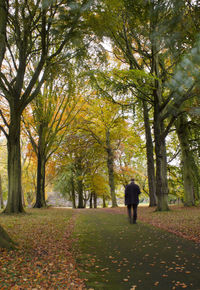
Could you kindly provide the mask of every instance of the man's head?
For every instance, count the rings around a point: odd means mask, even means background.
[[[134,182],[135,181],[134,178],[131,178],[131,182]]]

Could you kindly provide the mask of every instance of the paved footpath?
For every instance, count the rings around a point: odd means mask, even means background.
[[[78,259],[78,262],[81,270],[80,274],[81,278],[85,278],[87,289],[98,289],[121,290],[125,289],[146,290],[160,289],[164,290],[175,289],[187,289],[200,290],[200,245],[194,243],[176,236],[154,227],[143,223],[139,221],[137,225],[129,224],[125,215],[112,213],[99,210],[89,210],[78,210],[76,224],[76,234],[79,240],[81,253]]]

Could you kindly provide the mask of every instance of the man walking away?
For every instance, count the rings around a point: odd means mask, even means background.
[[[133,178],[132,178],[130,183],[126,186],[125,191],[125,205],[127,205],[128,216],[129,218],[130,223],[132,223],[136,224],[137,216],[137,207],[139,203],[139,194],[141,193],[140,190],[139,186],[136,184],[135,183]],[[133,216],[132,218],[131,208],[133,208]]]

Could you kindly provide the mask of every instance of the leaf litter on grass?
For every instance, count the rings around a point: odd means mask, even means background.
[[[84,289],[84,281],[79,278],[72,248],[72,244],[76,242],[72,235],[74,227],[74,216],[70,210],[58,209],[52,209],[38,210],[34,209],[27,212],[31,213],[20,217],[12,216],[0,216],[0,222],[18,244],[18,249],[14,251],[0,250],[0,289],[57,289],[61,288],[72,289]],[[7,228],[7,224],[13,225]]]
[[[170,211],[164,212],[157,212],[155,207],[141,206],[138,207],[138,220],[152,225],[182,237],[186,239],[191,240],[200,245],[200,206],[193,207],[189,207],[174,205],[169,205]],[[110,208],[102,209],[106,212],[109,212],[114,214],[118,213],[127,215],[126,207],[119,207],[117,208]]]

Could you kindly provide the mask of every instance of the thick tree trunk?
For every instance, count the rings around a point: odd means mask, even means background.
[[[3,209],[4,208],[3,197],[2,183],[2,179],[0,174],[0,209]]]
[[[156,192],[156,185],[155,172],[154,161],[153,144],[150,125],[149,119],[148,108],[146,102],[147,101],[143,101],[143,111],[145,128],[146,142],[146,147],[147,163],[148,181],[149,191],[149,195],[150,201],[149,206],[152,207],[157,205]]]
[[[84,208],[83,191],[82,181],[78,181],[78,208]]]
[[[160,211],[165,211],[169,210],[168,203],[168,188],[167,173],[167,169],[166,150],[165,139],[163,136],[163,125],[161,120],[155,119],[154,128],[155,138],[155,142],[156,162],[156,195],[158,199],[157,210]]]
[[[93,196],[94,208],[97,208],[97,196],[95,192],[94,191]]]
[[[187,206],[191,206],[195,204],[195,191],[198,191],[198,169],[195,163],[194,157],[189,145],[189,138],[190,134],[188,130],[187,123],[187,119],[184,115],[180,115],[175,124],[176,126],[176,130],[178,137],[180,143],[182,160],[183,169],[183,173],[184,195],[184,204]],[[198,197],[198,192],[196,194]]]
[[[106,208],[107,207],[106,202],[105,195],[103,195],[103,208]]]
[[[165,138],[165,132],[164,121],[161,116],[162,112],[163,99],[162,92],[162,84],[160,76],[159,65],[159,53],[160,49],[159,45],[160,41],[157,37],[158,26],[157,25],[157,13],[156,17],[152,18],[151,27],[152,56],[152,73],[155,77],[153,94],[154,98],[154,135],[155,143],[156,165],[156,195],[158,200],[157,207],[157,211],[164,211],[169,210],[168,203],[168,190],[167,169],[166,151]],[[155,16],[154,4],[152,2],[151,13]]]
[[[0,226],[0,248],[13,249],[15,248],[15,244],[4,229],[3,230],[2,226]]]
[[[109,131],[106,132],[106,136],[107,154],[107,164],[109,180],[110,192],[111,193],[112,207],[116,207],[118,206],[117,203],[115,191],[114,171],[114,158],[112,149],[110,145],[110,135]]]
[[[9,128],[9,134],[7,139],[8,155],[8,199],[6,207],[4,211],[6,213],[19,213],[24,212],[23,205],[22,206],[21,185],[21,162],[20,139],[20,126],[21,116],[17,108],[14,108],[11,113],[11,118]]]
[[[37,184],[36,201],[34,207],[35,208],[39,208],[46,207],[45,194],[45,163],[46,165],[45,158],[42,156],[41,155],[39,151],[37,158],[38,158],[37,169]]]

